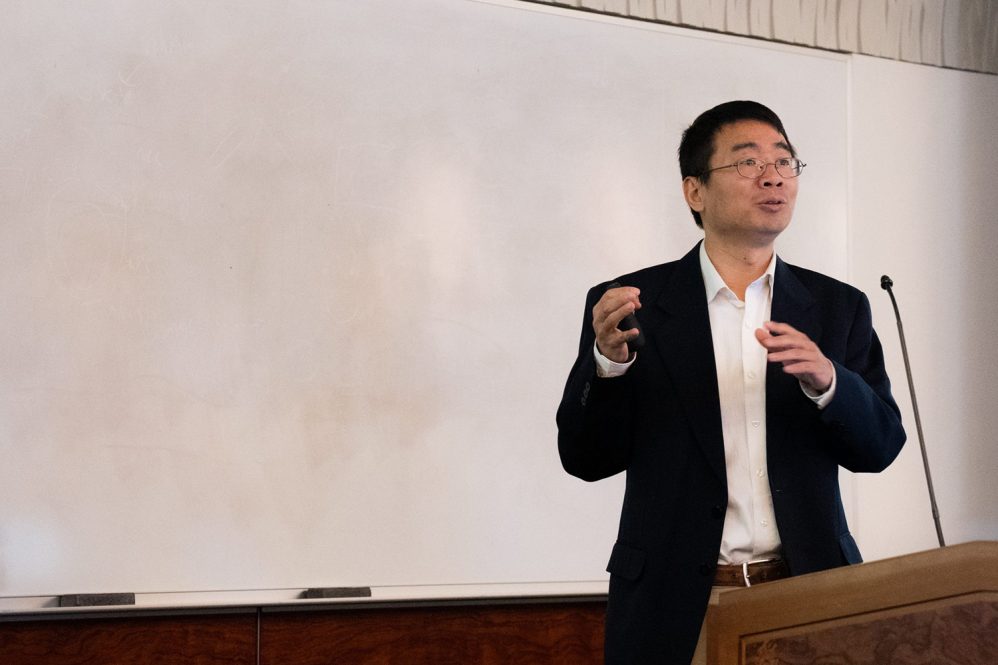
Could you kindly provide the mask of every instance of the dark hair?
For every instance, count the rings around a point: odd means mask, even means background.
[[[681,176],[684,180],[690,176],[699,178],[704,185],[708,182],[710,174],[707,170],[715,149],[715,137],[722,127],[742,120],[754,120],[769,124],[781,134],[790,148],[791,155],[797,156],[778,115],[767,107],[755,101],[731,101],[719,105],[703,113],[684,131],[678,151]],[[697,226],[702,227],[702,221],[698,212],[690,209]]]

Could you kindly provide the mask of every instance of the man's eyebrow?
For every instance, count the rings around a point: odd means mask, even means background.
[[[743,143],[736,144],[730,149],[733,151],[738,151],[748,149],[759,149],[759,145],[754,142],[745,142]],[[773,145],[779,149],[785,150],[788,152],[792,152],[790,147],[785,141],[779,141]]]

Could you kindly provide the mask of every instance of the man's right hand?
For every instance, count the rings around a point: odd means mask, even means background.
[[[628,315],[641,308],[639,289],[627,286],[608,289],[593,308],[593,327],[596,334],[597,349],[609,360],[624,364],[629,358],[628,341],[637,337],[640,331],[636,328],[624,331],[618,330],[617,326]]]

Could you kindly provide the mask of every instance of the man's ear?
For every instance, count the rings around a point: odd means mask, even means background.
[[[689,207],[696,212],[702,212],[704,207],[703,198],[703,191],[704,185],[699,178],[692,176],[687,176],[683,181],[683,191],[684,197]]]

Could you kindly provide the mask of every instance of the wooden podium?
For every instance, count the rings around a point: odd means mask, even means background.
[[[707,626],[708,664],[722,665],[998,665],[998,541],[968,543],[915,554],[807,575],[721,594],[717,604],[710,607]]]

